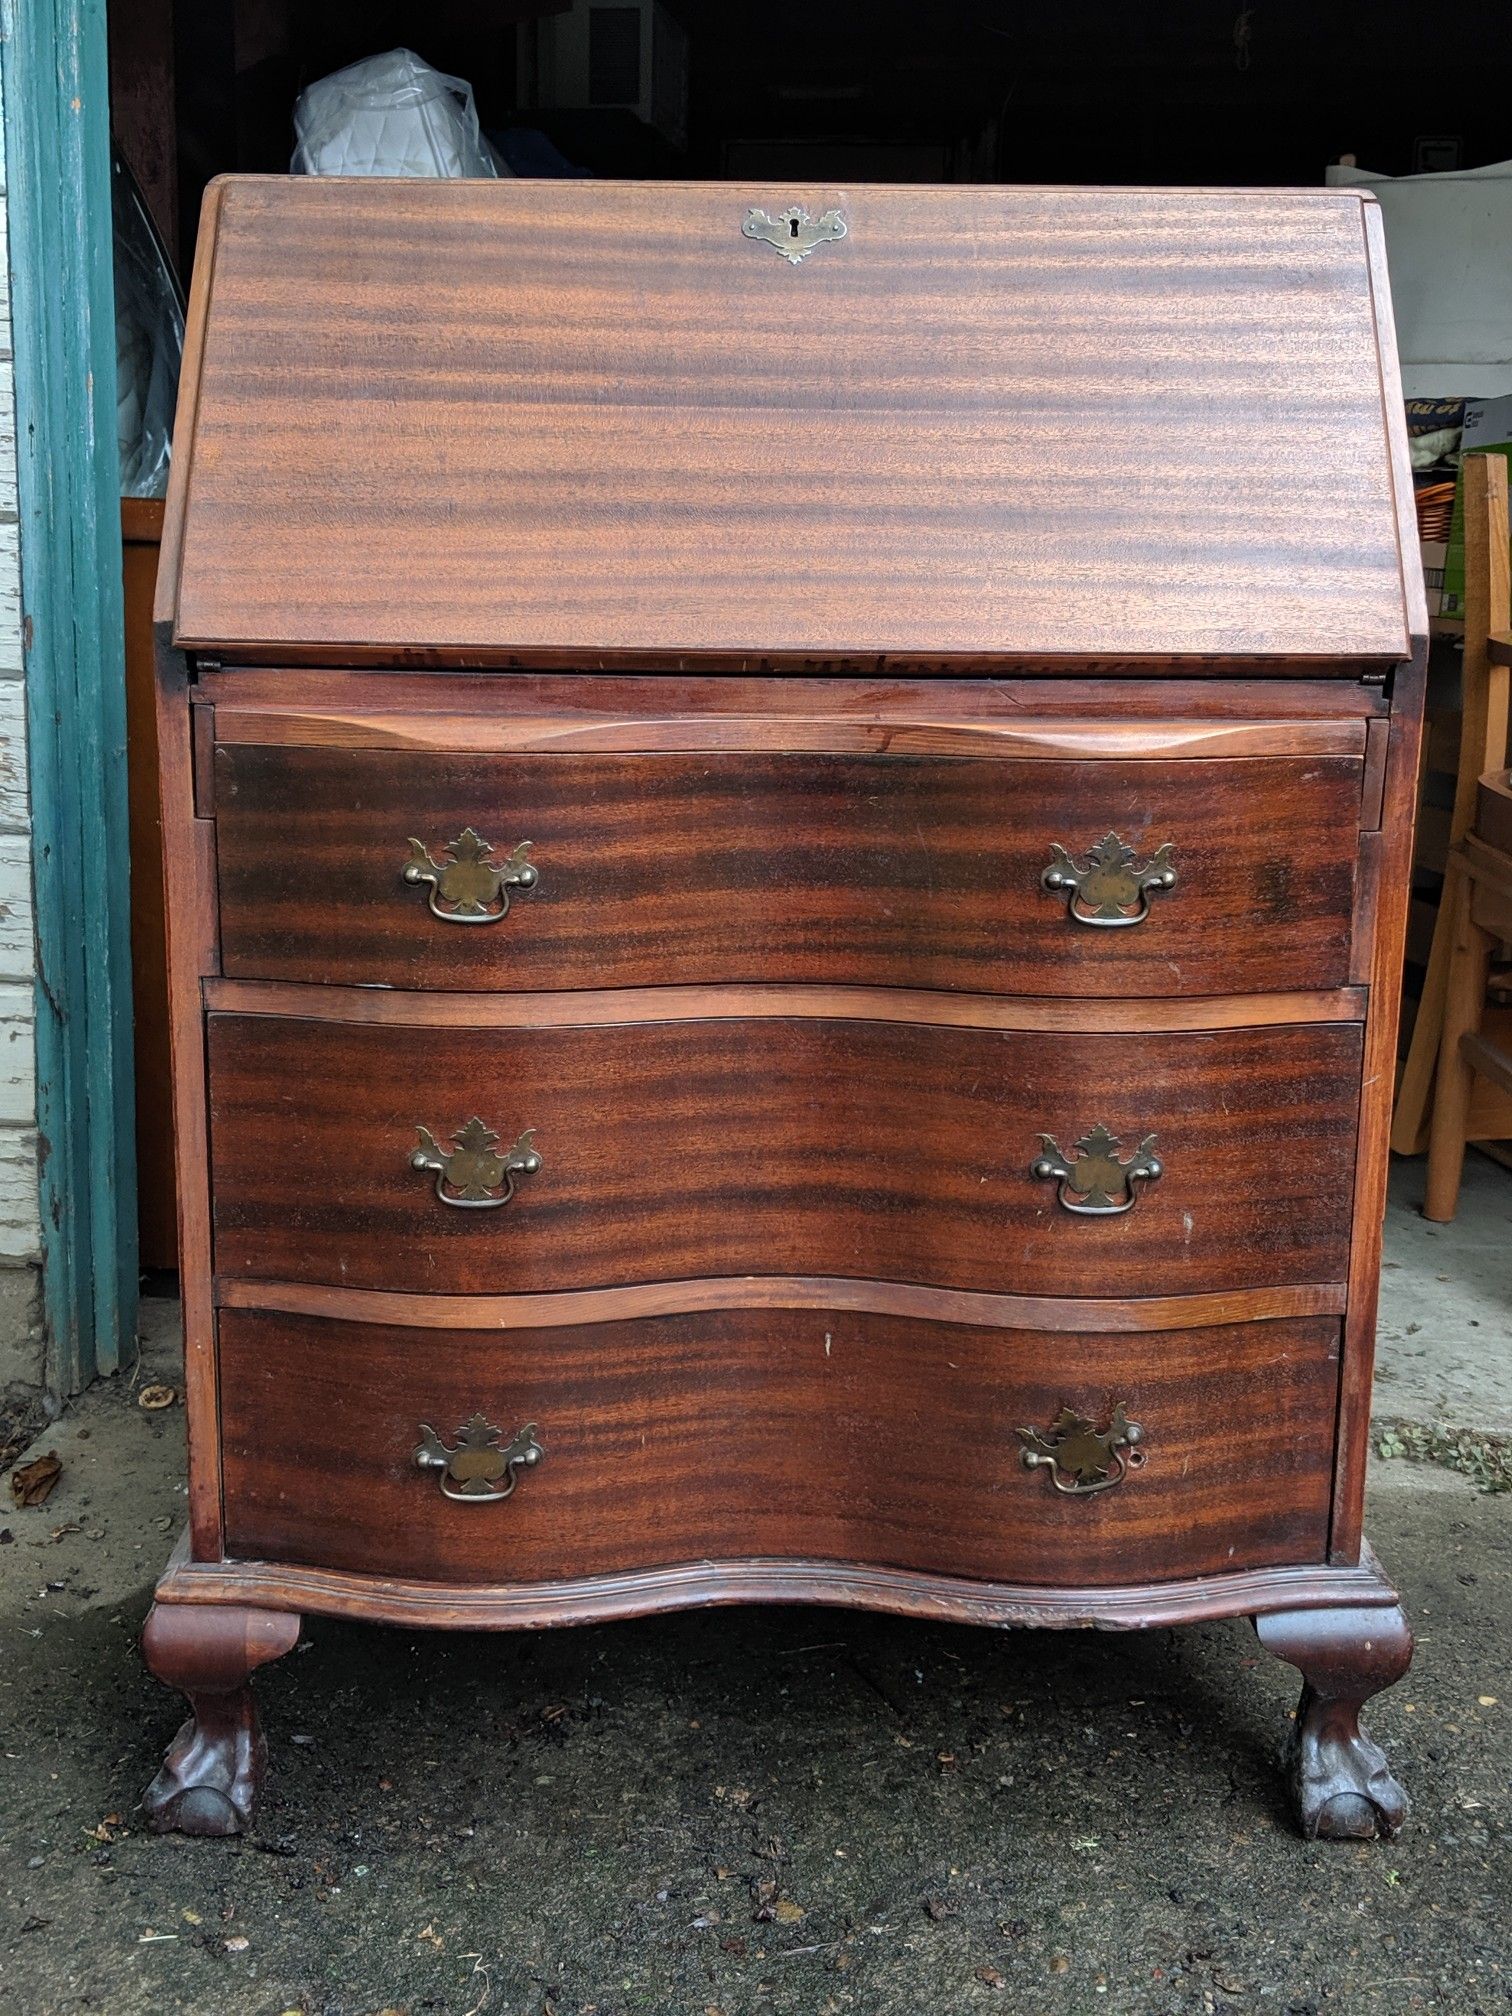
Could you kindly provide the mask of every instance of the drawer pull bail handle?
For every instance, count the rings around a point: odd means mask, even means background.
[[[500,1136],[475,1115],[451,1137],[455,1145],[450,1152],[443,1152],[434,1135],[425,1126],[417,1126],[419,1145],[408,1158],[414,1170],[436,1173],[435,1191],[442,1204],[465,1209],[497,1209],[510,1202],[515,1193],[517,1176],[532,1175],[542,1167],[542,1159],[534,1146],[534,1129],[526,1129],[509,1149],[499,1153]]]
[[[1142,865],[1135,862],[1135,851],[1112,830],[1080,861],[1057,843],[1052,843],[1052,863],[1041,873],[1042,886],[1048,891],[1067,894],[1067,910],[1072,922],[1094,928],[1126,928],[1142,923],[1150,912],[1150,897],[1174,889],[1177,879],[1171,842],[1163,845]]]
[[[1143,1136],[1131,1158],[1119,1160],[1120,1139],[1099,1122],[1076,1142],[1074,1158],[1063,1156],[1053,1135],[1040,1134],[1042,1153],[1030,1167],[1034,1178],[1058,1180],[1057,1200],[1064,1209],[1076,1215],[1120,1215],[1134,1208],[1139,1183],[1160,1179],[1165,1167],[1154,1152],[1156,1135]]]
[[[469,826],[441,850],[443,858],[436,861],[418,838],[409,838],[410,856],[402,871],[402,881],[412,886],[429,885],[428,908],[441,921],[463,925],[496,923],[509,914],[511,889],[534,890],[539,882],[539,870],[527,859],[534,843],[522,840],[501,863],[493,860],[494,847]]]
[[[474,1413],[458,1432],[457,1444],[449,1449],[429,1423],[420,1423],[422,1439],[415,1452],[415,1463],[422,1469],[438,1471],[441,1495],[457,1503],[470,1505],[507,1499],[514,1493],[521,1470],[535,1467],[544,1459],[545,1451],[537,1439],[536,1423],[528,1423],[504,1445],[501,1430],[491,1426],[482,1413]]]
[[[1124,1480],[1130,1470],[1141,1468],[1145,1460],[1142,1426],[1128,1419],[1123,1401],[1112,1408],[1107,1427],[1099,1431],[1091,1418],[1063,1405],[1047,1437],[1033,1428],[1019,1428],[1022,1464],[1027,1470],[1046,1469],[1055,1490],[1065,1495],[1090,1495],[1113,1488]]]

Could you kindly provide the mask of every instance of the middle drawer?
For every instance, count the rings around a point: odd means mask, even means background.
[[[225,1275],[433,1294],[538,1292],[746,1273],[879,1278],[979,1291],[1114,1297],[1342,1281],[1346,1272],[1362,1043],[1357,1023],[1178,1033],[1067,1034],[792,1016],[547,1028],[375,1024],[221,1012],[208,1017],[216,1270]]]

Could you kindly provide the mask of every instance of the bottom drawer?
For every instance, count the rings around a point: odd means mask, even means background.
[[[848,1311],[741,1309],[556,1328],[440,1331],[224,1310],[219,1345],[227,1554],[461,1584],[572,1579],[693,1560],[760,1556],[844,1561],[1050,1585],[1112,1585],[1322,1559],[1327,1537],[1339,1335],[1336,1318],[1290,1319],[1121,1335],[1007,1330]],[[505,1444],[533,1423],[541,1457],[505,1472],[495,1441],[447,1460],[478,1413]],[[1097,1442],[1121,1406],[1138,1433],[1119,1447]],[[1067,1407],[1089,1418],[1093,1436],[1055,1425]],[[426,1424],[437,1433],[429,1469],[415,1460]]]

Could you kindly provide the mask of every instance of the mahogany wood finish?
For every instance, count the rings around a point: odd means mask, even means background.
[[[1401,1678],[1410,1663],[1414,1641],[1399,1606],[1375,1608],[1280,1611],[1256,1616],[1256,1631],[1264,1647],[1302,1672],[1304,1684],[1289,1748],[1290,1766],[1302,1830],[1308,1838],[1351,1839],[1395,1836],[1406,1818],[1409,1803],[1380,1748],[1360,1730],[1359,1716],[1363,1703]]]
[[[815,1604],[882,1610],[902,1616],[982,1626],[1144,1629],[1281,1610],[1395,1605],[1398,1598],[1368,1546],[1350,1566],[1302,1564],[1103,1588],[984,1581],[943,1573],[811,1560],[740,1557],[563,1582],[460,1585],[258,1561],[196,1562],[182,1540],[158,1585],[158,1603],[200,1606],[240,1603],[394,1624],[463,1630],[548,1627],[727,1604]]]
[[[1212,994],[1337,985],[1348,980],[1355,853],[1337,838],[1358,822],[1362,766],[1347,759],[1037,762],[785,755],[499,757],[221,745],[214,768],[223,963],[227,975],[412,989],[608,988],[739,981],[823,982],[1057,996]],[[496,924],[462,928],[431,916],[423,892],[401,880],[412,833],[437,857],[467,827],[479,831],[503,857],[525,838],[541,880]],[[1113,830],[1143,858],[1171,842],[1178,880],[1136,927],[1110,930],[1080,925],[1041,879],[1057,843],[1079,857]]]
[[[1401,668],[1393,686],[1396,704],[1386,778],[1386,813],[1379,846],[1362,849],[1362,872],[1374,876],[1373,933],[1368,971],[1371,1008],[1366,1024],[1360,1127],[1350,1247],[1349,1300],[1342,1372],[1332,1558],[1343,1563],[1357,1558],[1363,1539],[1363,1516],[1382,1241],[1388,1173],[1392,1090],[1394,1085],[1427,655],[1426,618],[1410,664]]]
[[[152,615],[164,506],[160,499],[122,497],[121,506],[131,890],[131,926],[139,1260],[143,1269],[174,1269],[178,1264],[165,916],[160,761],[156,702],[155,645]]]
[[[787,1271],[892,1279],[962,1289],[1079,1295],[1195,1292],[1337,1279],[1347,1265],[1361,1047],[1354,1024],[1156,1036],[1059,1036],[769,1016],[742,1022],[519,1030],[406,1029],[215,1014],[207,1019],[216,1258],[221,1273],[425,1293],[532,1292],[767,1270],[779,1254]],[[445,1143],[475,1114],[508,1143],[530,1127],[544,1165],[498,1210],[448,1209],[409,1161],[421,1125]],[[1046,1132],[1066,1150],[1099,1121],[1121,1136],[1125,1157],[1153,1133],[1165,1168],[1122,1217],[1075,1217],[1056,1202],[1056,1183],[1030,1174]]]
[[[218,969],[213,824],[199,816],[195,799],[187,668],[160,633],[157,654],[157,721],[162,803],[165,914],[179,1232],[178,1243],[185,1348],[190,1530],[197,1553],[211,1559],[221,1550],[221,1490],[219,1470],[218,1381],[212,1296],[212,1264],[204,1021],[200,992],[202,977]]]
[[[890,658],[842,678],[817,665],[798,679],[709,674],[700,662],[659,665],[656,675],[607,673],[593,660],[569,674],[513,668],[487,673],[403,669],[395,658],[368,668],[235,665],[201,658],[196,703],[215,712],[219,741],[383,747],[392,735],[418,732],[428,746],[444,748],[459,716],[471,716],[463,747],[474,748],[485,733],[497,748],[581,750],[589,738],[610,737],[609,746],[642,750],[668,720],[688,739],[703,722],[705,745],[738,722],[749,746],[789,747],[793,722],[823,723],[838,749],[842,733],[882,754],[904,741],[919,753],[930,753],[929,735],[958,731],[1017,732],[1024,721],[1071,730],[1098,732],[1102,753],[1116,753],[1119,730],[1150,754],[1149,724],[1180,723],[1187,753],[1203,753],[1200,726],[1216,740],[1226,729],[1243,728],[1248,744],[1227,753],[1359,753],[1369,720],[1388,721],[1393,709],[1378,667],[1363,662],[1320,668],[1315,662],[1260,660],[1247,676],[1190,676],[1196,668],[1142,659],[1119,663],[1127,682],[1076,676],[1057,658],[1031,668],[1015,657],[990,679],[936,677],[922,684]],[[1302,723],[1328,723],[1327,740],[1309,752],[1297,743]],[[963,740],[956,753],[983,753],[981,741]]]
[[[928,1570],[944,1563],[968,1578],[1099,1585],[1322,1560],[1326,1542],[1339,1325],[1328,1318],[1109,1337],[1081,1331],[1069,1357],[1063,1336],[817,1310],[733,1311],[501,1334],[424,1332],[223,1310],[220,1323],[228,1551],[237,1556],[445,1581],[568,1580],[746,1552]],[[1118,1401],[1143,1428],[1143,1464],[1116,1487],[1084,1501],[1057,1493],[1047,1475],[1022,1467],[1019,1427],[1048,1431],[1065,1404],[1102,1423]],[[546,1457],[499,1503],[450,1503],[413,1458],[425,1422],[447,1439],[477,1411],[508,1437],[534,1422]]]
[[[148,1800],[155,1824],[228,1832],[247,1824],[262,1754],[246,1674],[293,1642],[301,1611],[447,1629],[540,1626],[727,1602],[826,1602],[977,1623],[1136,1628],[1246,1613],[1306,1678],[1293,1777],[1304,1831],[1350,1837],[1399,1825],[1403,1802],[1357,1711],[1404,1670],[1411,1639],[1361,1530],[1381,1209],[1427,632],[1378,214],[1356,195],[264,181],[212,185],[196,267],[159,583],[158,705],[190,1425],[190,1531],[159,1585],[147,1657],[196,1709]],[[437,855],[470,824],[501,854],[529,839],[540,878],[501,922],[459,929],[400,878],[413,836]],[[1143,858],[1169,841],[1178,877],[1135,926],[1079,927],[1040,879],[1056,844],[1080,857],[1113,829]],[[424,1126],[443,1150],[473,1115],[541,1156],[500,1209],[454,1210],[410,1159]],[[1101,1123],[1163,1165],[1120,1216],[1071,1215],[1030,1165]],[[796,267],[739,231],[747,208],[840,207],[848,232]],[[471,1465],[442,1469],[474,1412]]]
[[[1089,1329],[1125,1334],[1292,1317],[1342,1314],[1347,1304],[1343,1283],[1128,1299],[982,1294],[885,1281],[766,1274],[637,1284],[631,1287],[540,1294],[428,1296],[275,1281],[222,1278],[216,1283],[218,1306],[435,1329],[552,1327],[715,1310],[813,1309],[857,1312],[981,1326],[1074,1333]]]
[[[582,1028],[610,1024],[741,1020],[770,1015],[997,1030],[1119,1035],[1260,1028],[1311,1022],[1359,1022],[1370,1000],[1364,986],[1295,993],[1205,997],[1154,997],[1135,1001],[943,993],[917,989],[750,984],[537,993],[504,991],[486,994],[441,991],[431,994],[374,987],[338,989],[298,983],[205,979],[202,1004],[211,1012],[298,1017],[371,1026],[470,1029]]]
[[[288,1612],[229,1606],[195,1609],[158,1602],[150,1612],[142,1639],[144,1658],[156,1677],[187,1695],[193,1712],[170,1747],[163,1766],[143,1797],[143,1807],[155,1830],[206,1836],[239,1834],[251,1819],[266,1764],[266,1746],[248,1679],[255,1668],[288,1652],[298,1639],[300,1618]]]
[[[185,1351],[189,1524],[192,1546],[202,1559],[221,1553],[221,1498],[218,1432],[218,1388],[213,1311],[208,1157],[201,980],[219,967],[212,825],[201,817],[196,794],[190,666],[172,642],[171,582],[176,578],[183,518],[182,483],[187,458],[177,453],[163,522],[154,609],[157,724],[178,1228],[178,1250]],[[218,195],[206,201],[190,286],[181,369],[180,411],[175,430],[192,407],[200,367],[214,249]]]
[[[769,186],[505,182],[457,185],[442,202],[410,183],[244,180],[220,186],[212,289],[197,395],[175,442],[193,466],[193,499],[171,588],[180,644],[267,659],[281,649],[546,652],[583,664],[639,655],[761,654],[771,663],[876,651],[994,668],[1015,655],[1221,654],[1400,661],[1410,648],[1378,352],[1383,343],[1359,196],[1344,191],[1144,192],[953,187],[802,192],[813,212],[840,205],[849,235],[795,268],[741,234],[747,209],[776,201]]]
[[[856,712],[817,707],[804,713],[742,713],[727,705],[692,714],[677,706],[652,716],[578,712],[543,717],[520,710],[513,679],[498,688],[497,714],[481,715],[463,693],[458,711],[419,711],[372,704],[388,695],[382,686],[354,711],[330,712],[294,707],[228,709],[217,734],[224,744],[321,749],[442,751],[481,756],[527,751],[536,754],[765,752],[982,757],[1042,761],[1132,757],[1173,760],[1274,755],[1363,755],[1369,722],[1352,719],[1156,719],[1101,721],[1047,715],[983,716],[976,710],[936,710],[924,688],[903,689],[889,708]]]

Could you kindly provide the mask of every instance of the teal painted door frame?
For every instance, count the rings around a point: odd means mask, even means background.
[[[37,1087],[44,1298],[52,1389],[67,1394],[129,1357],[136,1327],[137,1267],[124,666],[105,0],[0,0],[15,370],[24,658],[27,696],[37,956]]]

